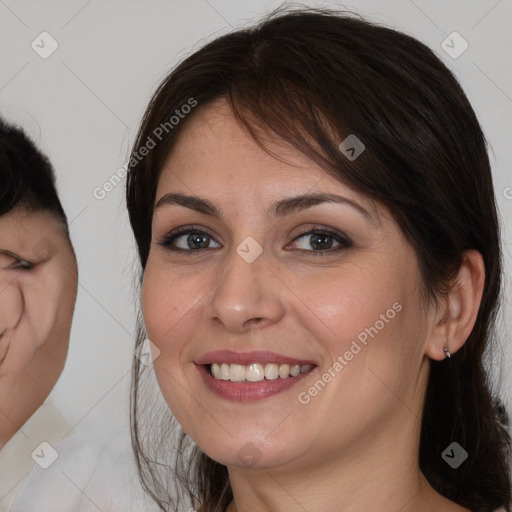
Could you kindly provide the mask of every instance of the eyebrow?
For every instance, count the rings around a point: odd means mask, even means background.
[[[282,217],[324,203],[331,203],[344,204],[350,206],[356,210],[372,223],[377,224],[375,219],[370,212],[358,203],[346,197],[335,194],[327,193],[313,193],[285,198],[275,203],[269,210],[270,215],[274,217]],[[155,205],[155,210],[164,205],[171,205],[176,204],[199,212],[204,214],[221,217],[221,210],[208,200],[197,196],[190,196],[179,193],[168,193],[161,197]]]

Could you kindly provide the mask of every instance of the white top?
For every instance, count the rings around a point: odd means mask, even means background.
[[[128,429],[124,427],[104,434],[78,432],[67,437],[54,446],[47,446],[37,453],[41,467],[36,464],[26,481],[11,512],[160,512],[159,508],[143,491],[139,481],[131,447]]]
[[[35,463],[31,455],[43,442],[54,444],[69,431],[70,426],[49,398],[39,409],[22,427],[16,434],[0,451],[0,512],[9,512],[17,496]]]

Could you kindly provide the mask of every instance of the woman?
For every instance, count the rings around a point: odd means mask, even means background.
[[[135,358],[132,409],[133,444],[142,482],[162,510],[185,510],[188,505],[202,512],[264,510],[494,511],[500,507],[510,511],[509,447],[505,412],[491,389],[482,361],[484,350],[491,345],[501,283],[499,231],[491,175],[483,134],[468,100],[452,74],[423,44],[399,32],[331,11],[310,9],[273,14],[256,27],[222,36],[188,57],[162,82],[147,108],[132,152],[126,199],[141,264],[141,314],[136,350],[151,348],[158,387],[173,416],[154,405],[148,365]],[[177,456],[172,461],[175,433],[178,444]]]

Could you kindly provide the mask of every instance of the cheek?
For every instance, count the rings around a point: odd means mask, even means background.
[[[373,335],[390,331],[390,325],[396,324],[395,319],[399,314],[406,296],[404,282],[382,271],[379,276],[374,272],[352,266],[340,271],[318,276],[313,279],[302,279],[295,290],[297,298],[296,307],[302,311],[296,311],[296,317],[304,319],[309,330],[328,347],[333,357],[348,350],[353,340],[360,340],[362,344]]]
[[[148,260],[142,285],[142,310],[148,337],[160,350],[163,356],[167,358],[177,356],[186,344],[197,323],[201,299],[201,287],[195,282],[197,278],[187,277],[183,278],[168,270],[159,268]]]
[[[186,379],[182,365],[183,353],[187,346],[187,341],[194,325],[194,298],[189,286],[180,286],[180,281],[172,277],[172,273],[158,268],[148,260],[145,271],[141,291],[141,303],[143,316],[148,338],[154,343],[160,352],[154,362],[154,369],[158,384],[167,404],[181,425],[189,423],[182,416],[181,412],[194,410],[194,404],[189,402],[189,395],[184,391]]]
[[[21,315],[23,311],[23,299],[18,280],[13,277],[14,272],[0,269],[0,336],[4,330],[12,328],[18,324]]]
[[[303,299],[295,302],[297,308],[294,315],[301,320],[313,338],[319,341],[317,347],[324,352],[322,378],[329,382],[319,401],[329,404],[328,411],[349,409],[362,412],[367,407],[368,418],[377,413],[376,404],[385,405],[384,397],[396,401],[389,389],[402,394],[407,392],[408,384],[421,360],[421,343],[416,343],[414,337],[418,335],[418,294],[411,292],[411,281],[408,276],[396,269],[387,271],[352,265],[345,271],[339,271],[328,276],[302,280],[299,288],[295,289],[297,297]],[[314,396],[317,390],[306,390],[307,396]],[[325,421],[330,422],[329,413],[325,411]]]

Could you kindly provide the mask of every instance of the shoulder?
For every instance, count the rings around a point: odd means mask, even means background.
[[[139,482],[131,447],[129,433],[125,428],[101,434],[93,432],[80,432],[67,437],[55,445],[47,449],[47,462],[54,459],[46,468],[36,465],[30,474],[11,512],[97,512],[97,509],[112,512],[150,512],[157,509],[150,499],[146,497]]]
[[[32,455],[43,440],[54,445],[69,429],[70,425],[50,397],[39,409],[18,431],[15,435],[0,451],[0,511],[11,510],[15,500],[34,464],[34,460]]]

